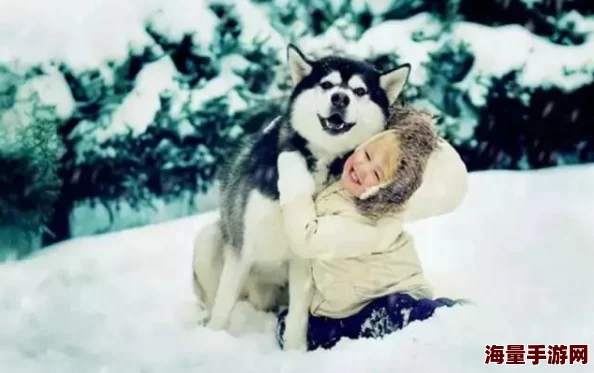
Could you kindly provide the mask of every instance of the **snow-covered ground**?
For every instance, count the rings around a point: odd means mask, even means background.
[[[334,350],[303,353],[279,351],[274,342],[272,315],[256,312],[243,302],[239,304],[233,315],[232,333],[208,331],[196,323],[201,315],[195,305],[190,285],[191,241],[199,227],[215,218],[216,212],[95,237],[78,238],[48,249],[25,261],[0,264],[0,372],[13,373],[45,372],[49,373],[216,372],[329,372],[490,372],[511,371],[592,372],[592,364],[555,366],[542,362],[537,366],[484,365],[486,344],[587,344],[594,347],[594,277],[591,272],[594,261],[594,165],[526,172],[493,171],[471,174],[469,194],[460,209],[447,216],[424,221],[410,227],[416,236],[421,257],[429,277],[442,294],[467,297],[475,303],[468,306],[439,310],[433,319],[410,325],[405,329],[382,340],[342,341]]]

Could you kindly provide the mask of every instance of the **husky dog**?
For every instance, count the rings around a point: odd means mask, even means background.
[[[316,191],[320,190],[340,175],[344,159],[362,142],[385,129],[390,105],[398,98],[408,78],[410,65],[406,64],[386,72],[377,71],[371,64],[345,57],[331,56],[314,60],[308,59],[295,45],[288,45],[287,56],[291,78],[294,86],[286,112],[248,139],[220,170],[220,220],[205,228],[196,238],[193,264],[195,291],[210,312],[209,328],[226,329],[233,308],[240,297],[246,297],[258,308],[266,310],[278,306],[283,286],[288,282],[289,308],[286,322],[285,347],[304,349],[309,300],[304,298],[303,286],[309,279],[306,261],[295,258],[291,253],[284,229],[279,203],[277,159],[281,152],[298,151],[304,158],[316,182]]]

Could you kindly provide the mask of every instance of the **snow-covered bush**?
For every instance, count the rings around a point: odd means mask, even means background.
[[[594,129],[593,125],[594,109],[588,103],[594,92],[594,84],[584,85],[569,93],[557,87],[523,87],[518,82],[519,71],[513,71],[494,81],[487,97],[486,105],[478,112],[478,123],[472,140],[477,146],[470,147],[466,146],[463,151],[467,164],[474,169],[530,169],[588,162],[594,161]]]
[[[568,22],[566,16],[575,10],[584,16],[594,14],[594,7],[590,0],[564,0],[560,1],[538,0],[517,0],[507,1],[487,0],[483,1],[465,0],[459,0],[458,11],[460,17],[465,20],[490,26],[513,25],[520,25],[537,35],[547,38],[555,43],[569,45],[582,44],[585,40],[585,33],[578,29],[573,22]]]
[[[234,144],[269,121],[281,111],[291,86],[284,59],[288,42],[296,43],[313,58],[333,53],[347,53],[386,69],[408,61],[414,68],[403,98],[411,104],[430,110],[439,117],[439,130],[459,150],[470,170],[497,168],[524,169],[593,161],[592,126],[594,115],[586,102],[594,90],[594,5],[588,0],[545,1],[395,0],[326,0],[304,1],[270,0],[182,0],[158,2],[137,3],[109,18],[114,30],[89,26],[87,38],[93,47],[82,53],[84,35],[56,45],[54,55],[44,48],[31,48],[31,57],[17,46],[13,46],[17,59],[26,54],[30,67],[18,74],[23,79],[59,75],[65,104],[45,92],[40,103],[58,104],[58,136],[65,149],[56,165],[61,184],[45,243],[66,239],[80,221],[73,220],[72,211],[89,211],[75,216],[92,216],[96,204],[105,207],[113,219],[119,215],[119,205],[149,211],[157,205],[178,203],[183,196],[201,194],[212,187],[218,164],[234,149]],[[8,84],[11,73],[0,72],[0,112],[13,106],[19,84]],[[94,11],[112,14],[116,1],[106,0]],[[72,7],[73,16],[86,10]],[[101,222],[102,230],[109,229],[109,222]]]
[[[54,204],[59,194],[61,182],[58,173],[58,164],[63,148],[57,134],[59,121],[55,106],[40,102],[38,94],[30,87],[34,82],[20,79],[14,74],[11,81],[6,81],[4,85],[5,93],[2,101],[4,105],[0,111],[0,258],[10,256],[21,256],[39,247],[39,236],[49,222],[54,211]]]
[[[62,64],[61,70],[70,86],[77,104],[77,111],[60,129],[67,151],[62,160],[62,175],[67,182],[63,187],[59,204],[63,213],[56,213],[50,227],[54,236],[47,234],[45,242],[50,243],[69,237],[70,213],[80,202],[103,205],[113,218],[122,203],[137,209],[152,208],[156,198],[170,203],[185,195],[205,193],[212,185],[217,166],[233,149],[232,145],[246,133],[257,130],[280,112],[280,105],[271,90],[282,96],[286,90],[281,79],[277,80],[277,68],[281,63],[278,50],[264,41],[242,42],[238,37],[244,32],[238,11],[234,6],[224,3],[212,3],[209,7],[218,20],[210,44],[204,44],[191,31],[176,37],[168,36],[155,24],[149,21],[144,27],[154,44],[129,53],[124,62],[112,62],[99,69],[75,71]]]

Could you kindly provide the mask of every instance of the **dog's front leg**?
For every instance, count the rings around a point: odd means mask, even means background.
[[[309,265],[308,261],[301,258],[292,258],[289,262],[289,304],[288,313],[285,322],[285,331],[283,336],[284,342],[284,348],[288,350],[292,349],[305,351],[307,348],[307,335],[309,316],[309,308],[311,303],[312,293],[312,282]]]
[[[232,311],[239,298],[241,292],[245,284],[245,280],[251,268],[252,262],[244,257],[240,254],[232,252],[232,248],[226,249],[225,261],[212,309],[210,319],[206,327],[216,330],[221,330],[227,327]]]

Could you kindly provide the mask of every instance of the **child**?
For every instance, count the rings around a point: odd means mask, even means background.
[[[301,155],[296,152],[282,153],[278,161],[280,202],[287,234],[294,254],[308,259],[313,286],[307,340],[307,350],[333,347],[341,338],[380,337],[406,326],[410,321],[428,319],[436,308],[444,305],[451,306],[455,302],[446,298],[434,299],[429,285],[424,277],[411,235],[402,229],[404,222],[426,218],[451,212],[460,204],[466,192],[467,170],[456,151],[445,141],[434,134],[430,116],[404,107],[392,108],[388,122],[390,129],[375,136],[357,148],[345,162],[341,179],[320,192],[314,199],[315,184]],[[282,347],[286,311],[279,315],[277,335]]]

